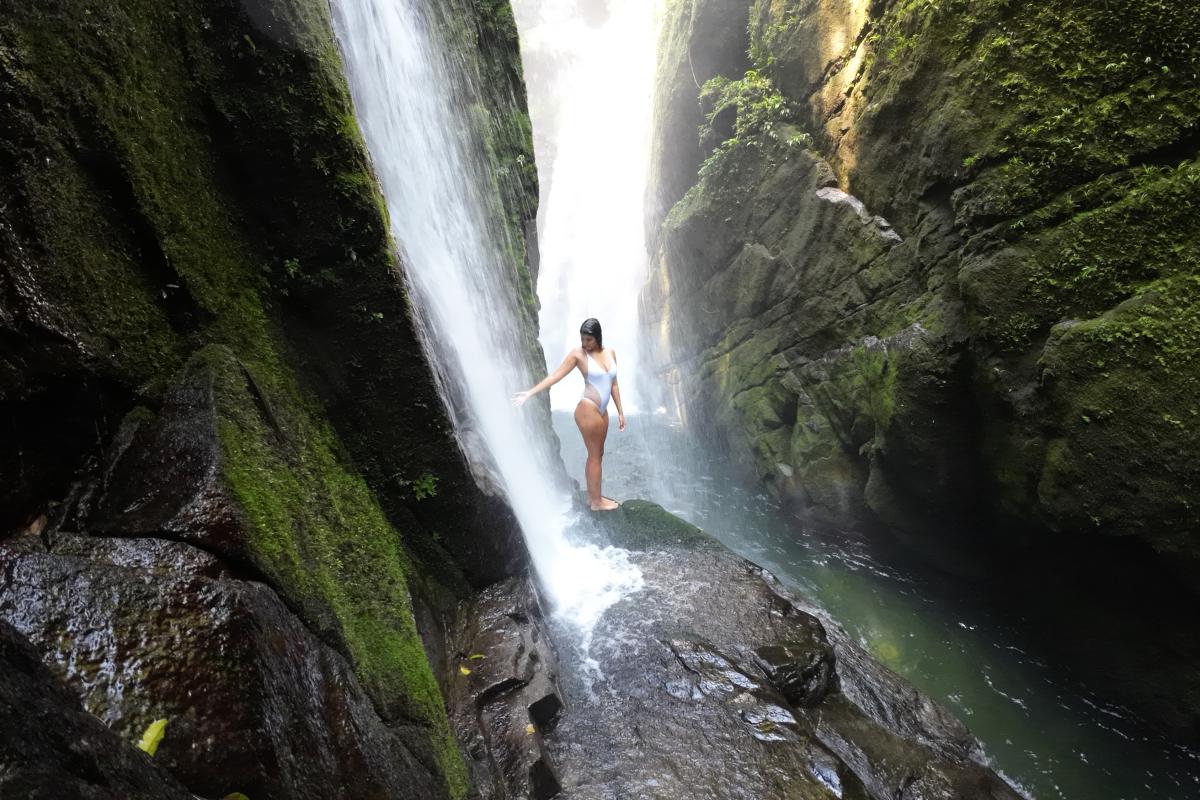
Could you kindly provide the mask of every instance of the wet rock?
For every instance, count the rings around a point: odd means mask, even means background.
[[[565,655],[561,680],[568,711],[544,738],[560,769],[565,793],[572,798],[647,797],[764,800],[802,798],[923,798],[927,800],[1018,800],[1019,794],[981,763],[979,746],[962,724],[858,647],[840,628],[798,597],[791,595],[768,573],[709,539],[699,548],[695,536],[679,536],[687,523],[669,524],[671,515],[652,503],[625,500],[622,513],[609,516],[604,530],[630,526],[620,537],[634,549],[629,558],[641,570],[645,588],[608,609],[596,625],[586,649]],[[572,637],[570,628],[555,627],[556,637]]]
[[[674,698],[694,700],[714,696],[736,708],[737,714],[747,726],[751,734],[760,741],[798,741],[799,725],[786,700],[771,684],[749,674],[733,659],[723,654],[705,640],[671,639],[667,644],[683,666],[694,675],[689,683],[672,682],[666,689]]]
[[[545,747],[543,733],[554,729],[564,705],[558,686],[557,660],[550,642],[536,592],[527,579],[510,579],[488,588],[461,609],[453,640],[456,657],[448,678],[447,696],[456,732],[470,756],[474,782],[484,798],[550,798],[559,793],[561,786],[553,760]]]
[[[115,439],[112,455],[104,473],[103,492],[86,525],[94,533],[176,538],[240,562],[248,561],[246,531],[240,509],[232,499],[221,476],[221,443],[217,429],[217,404],[213,371],[205,361],[192,360],[175,380],[157,417],[143,412],[128,417]],[[254,393],[264,418],[278,426],[260,391]],[[249,386],[255,386],[252,377],[243,370]]]
[[[500,701],[489,704],[480,711],[480,728],[486,738],[489,754],[500,779],[497,793],[485,796],[508,798],[531,798],[535,800],[545,800],[560,793],[561,785],[555,768],[546,750],[541,731],[533,723],[523,704]]]
[[[801,628],[809,635],[802,640],[794,640],[758,648],[754,652],[756,664],[793,705],[807,707],[819,704],[835,687],[834,652],[826,640],[823,628],[814,618]]]
[[[43,664],[36,649],[11,625],[0,618],[0,796],[10,798],[78,798],[82,800],[190,800],[194,796],[152,760],[81,707],[75,693]]]
[[[154,761],[198,794],[219,797],[237,790],[249,796],[303,798],[439,797],[440,789],[426,728],[411,722],[384,723],[343,657],[311,634],[265,584],[229,578],[213,557],[183,543],[144,539],[113,540],[68,537],[53,552],[18,552],[0,545],[0,616],[22,632],[90,712],[122,739],[135,742],[153,719],[170,720]]]
[[[212,578],[230,577],[232,573],[221,561],[211,554],[193,547],[183,546],[178,543],[155,538],[121,539],[74,535],[60,537],[52,548],[55,556],[73,556],[101,562],[117,567],[135,569],[141,572],[167,577],[182,575]]]

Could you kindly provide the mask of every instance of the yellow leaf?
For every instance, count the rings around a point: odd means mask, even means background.
[[[485,658],[485,654],[473,654],[469,656],[469,659],[473,660],[477,660]]]
[[[153,721],[147,728],[137,746],[151,756],[155,754],[156,750],[164,735],[164,731],[169,719],[164,718]]]
[[[533,724],[527,724],[526,729],[526,734],[531,735],[535,732],[535,728]]]
[[[461,675],[468,675],[473,671],[464,666],[460,665],[459,670]]]

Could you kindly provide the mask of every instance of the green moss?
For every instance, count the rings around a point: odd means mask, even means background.
[[[98,159],[114,158],[97,177],[125,185],[130,211],[141,218],[161,254],[167,279],[179,278],[180,288],[212,322],[205,338],[253,347],[266,338],[267,322],[258,293],[260,279],[228,216],[212,170],[215,159],[208,143],[179,111],[192,107],[192,84],[182,60],[160,58],[161,42],[171,38],[172,19],[150,3],[131,2],[119,5],[68,4],[21,28],[22,52],[41,85],[55,89],[47,93],[64,104],[64,117],[78,107],[89,115]],[[73,272],[51,280],[73,294],[72,305],[93,316],[100,335],[121,346],[120,361],[131,362],[133,375],[169,370],[179,351],[153,299],[162,289],[136,260],[155,258],[154,252],[132,251],[118,240],[96,240],[96,228],[78,222],[98,216],[86,207],[88,193],[112,191],[113,187],[92,185],[79,166],[64,166],[62,172],[31,180],[30,189],[35,210],[53,221],[46,240],[55,253],[47,263]],[[102,28],[107,34],[102,44],[91,38],[63,36],[62,30]],[[95,62],[108,64],[109,70],[90,69]],[[50,185],[44,177],[62,181]]]
[[[895,408],[896,369],[886,344],[870,340],[830,355],[804,371],[809,396],[827,422],[826,435],[834,435],[848,454],[859,455],[881,447]],[[802,430],[794,443],[804,449],[793,453],[793,461],[802,464],[806,457],[805,449],[813,444],[813,438]]]
[[[25,134],[0,157],[21,167],[1,196],[20,206],[37,238],[40,290],[64,312],[65,329],[79,328],[84,348],[129,387],[167,379],[197,349],[195,367],[212,370],[218,390],[224,477],[247,515],[252,562],[313,628],[344,646],[365,689],[381,704],[426,726],[452,797],[467,794],[466,773],[414,621],[408,593],[428,581],[344,452],[324,410],[300,384],[279,323],[280,294],[334,284],[353,271],[395,269],[386,235],[386,211],[357,130],[326,4],[309,0],[271,4],[275,36],[243,35],[249,23],[240,7],[124,0],[27,4],[18,21],[0,20],[0,48],[6,73],[19,77],[10,97]],[[259,183],[295,189],[294,196],[257,201]],[[382,311],[364,306],[362,313],[375,320]]]
[[[1022,214],[1051,199],[1063,189],[1132,165],[1139,155],[1170,146],[1191,131],[1200,108],[1200,54],[1193,43],[1200,40],[1200,23],[1195,13],[1178,4],[1147,0],[1117,4],[1078,2],[1033,6],[1002,0],[971,2],[964,0],[919,1],[896,4],[873,21],[873,53],[886,55],[871,62],[865,90],[876,104],[898,102],[915,76],[938,70],[954,76],[955,93],[933,95],[952,107],[930,110],[948,122],[965,111],[987,124],[972,133],[971,166],[988,168],[980,189],[980,203],[991,216]]]
[[[203,349],[196,357],[212,371],[217,392],[224,475],[250,522],[250,552],[256,567],[312,620],[332,619],[335,635],[345,643],[361,682],[371,695],[394,707],[403,716],[422,721],[431,730],[440,766],[458,797],[465,792],[465,769],[449,729],[442,700],[415,625],[408,584],[420,577],[364,480],[346,468],[338,440],[317,409],[307,407],[299,388],[276,375],[275,381],[253,379],[272,411],[266,420],[241,367],[226,348]]]
[[[1200,523],[1200,510],[1194,500],[1194,488],[1200,485],[1200,472],[1193,455],[1200,448],[1200,283],[1197,275],[1179,275],[1150,284],[1144,293],[1100,317],[1055,328],[1041,361],[1050,390],[1054,428],[1060,433],[1047,450],[1037,493],[1059,524],[1088,528],[1103,527],[1108,533],[1145,535],[1159,550],[1195,555],[1188,533]]]
[[[1175,167],[1148,167],[1133,171],[1123,196],[1108,205],[1080,213],[1042,238],[1036,253],[1031,281],[1031,300],[1053,317],[1096,314],[1134,294],[1140,287],[1157,278],[1200,271],[1200,231],[1193,222],[1200,214],[1200,162],[1191,162]]]
[[[968,290],[978,313],[973,328],[1008,352],[1022,352],[1044,338],[1052,325],[1065,318],[1090,318],[1142,292],[1152,283],[1168,276],[1200,272],[1200,232],[1192,222],[1200,212],[1200,162],[1190,161],[1177,166],[1141,167],[1082,186],[1062,196],[1055,204],[1009,226],[1010,247],[1019,257],[983,256],[996,262],[986,270],[967,276]]]
[[[722,547],[718,542],[702,530],[671,514],[660,506],[649,501],[633,499],[623,502],[616,511],[598,512],[593,515],[609,534],[612,545],[633,550],[647,550],[661,547],[692,549],[704,547]]]

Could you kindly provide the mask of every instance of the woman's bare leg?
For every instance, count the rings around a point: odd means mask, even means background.
[[[619,504],[612,500],[604,497],[600,493],[602,470],[602,459],[609,423],[607,414],[601,415],[597,406],[586,399],[580,401],[575,410],[575,420],[581,432],[587,451],[587,458],[585,466],[585,474],[589,504],[592,510],[609,510],[617,508]]]

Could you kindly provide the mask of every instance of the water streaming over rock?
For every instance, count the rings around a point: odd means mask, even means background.
[[[498,180],[484,152],[475,109],[480,108],[479,78],[442,40],[447,28],[437,16],[444,6],[412,0],[339,0],[333,4],[337,36],[346,61],[356,112],[385,194],[392,232],[400,252],[412,306],[467,456],[478,473],[489,475],[507,496],[522,526],[535,566],[557,611],[586,630],[606,607],[640,585],[640,576],[618,549],[569,544],[565,531],[576,522],[568,494],[554,486],[550,448],[537,446],[549,433],[535,424],[530,409],[514,410],[509,397],[532,384],[510,253],[514,252],[501,215]]]

